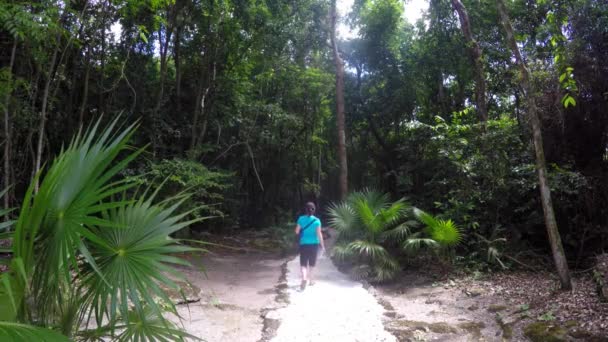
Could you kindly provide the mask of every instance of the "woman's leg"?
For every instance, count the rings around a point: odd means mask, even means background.
[[[304,290],[307,284],[309,276],[308,267],[310,260],[310,254],[309,249],[307,245],[300,245],[300,255],[301,277],[301,289]]]
[[[299,246],[300,253],[300,257],[301,275],[302,281],[306,281],[307,279],[307,275],[308,257],[306,248],[303,244]]]
[[[310,258],[308,264],[308,280],[309,284],[310,284],[314,283],[313,278],[313,274],[314,268],[316,265],[317,256],[318,252],[318,245],[312,245],[311,248],[311,253]]]

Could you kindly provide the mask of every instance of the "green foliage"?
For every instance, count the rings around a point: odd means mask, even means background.
[[[219,230],[227,225],[265,227],[285,221],[281,214],[299,206],[310,197],[325,203],[336,197],[334,186],[338,168],[332,146],[336,146],[333,62],[327,46],[328,0],[304,0],[288,2],[266,1],[119,0],[113,1],[0,1],[0,30],[6,34],[2,47],[7,53],[16,42],[15,65],[0,71],[0,107],[7,113],[2,135],[10,134],[8,171],[2,170],[12,184],[9,207],[23,199],[35,170],[31,167],[38,151],[34,143],[42,132],[42,161],[60,152],[67,138],[102,115],[110,119],[122,111],[130,123],[143,116],[142,127],[131,138],[138,146],[154,141],[151,161],[137,160],[124,174],[139,177],[143,187],[155,187],[167,180],[157,196],[159,200],[192,190],[192,198],[183,204],[193,217],[223,216],[228,219],[211,221]],[[351,188],[373,187],[390,193],[390,198],[406,197],[420,207],[457,222],[464,234],[459,249],[480,260],[498,260],[495,256],[512,247],[546,247],[525,104],[528,95],[535,98],[541,119],[556,213],[568,255],[602,248],[597,241],[608,241],[605,219],[608,215],[606,164],[606,78],[608,7],[606,1],[509,1],[516,37],[532,72],[533,94],[521,94],[518,74],[497,24],[498,16],[494,2],[462,0],[468,9],[472,33],[480,45],[490,120],[483,126],[476,117],[474,73],[459,21],[449,1],[432,1],[417,24],[406,21],[402,0],[356,1],[347,21],[359,36],[338,42],[346,63],[345,88]],[[398,241],[409,235],[404,228],[394,233]],[[490,240],[508,239],[490,246],[477,236]],[[426,231],[414,232],[421,239],[430,238]],[[430,240],[420,240],[416,245],[433,244]],[[45,104],[47,117],[38,115]]]
[[[49,342],[69,342],[70,339],[54,331],[39,327],[23,324],[11,322],[0,321],[0,340],[10,342],[32,341]]]
[[[353,260],[359,265],[355,271],[360,277],[368,278],[374,281],[386,281],[395,277],[400,268],[398,261],[387,249],[388,246],[396,244],[407,236],[412,226],[412,221],[406,221],[409,205],[402,200],[390,203],[388,195],[370,190],[352,193],[346,201],[332,205],[328,211],[329,217],[329,224],[338,231],[338,240],[332,254],[340,261]]]
[[[216,216],[223,216],[221,204],[225,201],[225,192],[229,189],[233,174],[223,171],[212,171],[199,162],[181,159],[174,159],[170,160],[163,160],[159,162],[152,162],[142,176],[135,176],[136,180],[146,186],[154,189],[158,188],[158,197],[162,199],[169,198],[187,192],[191,194],[190,198],[182,207],[190,212],[193,217]]]
[[[429,235],[431,239],[435,241],[440,245],[444,247],[452,247],[460,243],[462,237],[459,229],[452,220],[445,220],[439,219],[419,209],[415,208],[414,211],[415,216],[425,225],[425,232]]]
[[[543,321],[547,322],[549,321],[553,321],[557,318],[553,315],[553,312],[552,311],[548,311],[537,317],[538,321]]]
[[[170,277],[181,277],[170,265],[188,265],[174,254],[196,250],[170,238],[171,234],[198,220],[183,220],[189,213],[177,213],[178,207],[189,198],[186,194],[154,203],[156,193],[132,197],[125,194],[136,183],[116,179],[117,174],[144,150],[138,149],[127,152],[127,144],[135,131],[134,125],[118,130],[115,121],[100,133],[97,124],[82,135],[77,135],[55,160],[41,178],[40,190],[34,194],[34,181],[26,193],[14,230],[10,271],[1,275],[0,302],[0,321],[34,324],[56,328],[69,338],[78,335],[78,331],[93,318],[106,335],[119,340],[136,336],[141,339],[180,340],[184,334],[170,325],[162,316],[164,309],[160,304],[175,313],[175,308],[160,285],[180,290]],[[54,338],[42,330],[33,330],[20,324],[4,323],[0,331],[10,335],[41,334]],[[143,319],[144,312],[148,316],[156,319]],[[121,323],[127,330],[121,331]]]

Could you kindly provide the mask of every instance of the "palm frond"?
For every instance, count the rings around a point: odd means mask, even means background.
[[[70,340],[66,337],[52,330],[47,329],[30,325],[17,323],[0,321],[0,341],[7,341],[24,342],[29,341],[52,342],[69,342]]]
[[[374,261],[390,258],[389,254],[384,247],[378,244],[369,241],[363,240],[357,240],[348,244],[346,247],[354,253],[362,257],[364,257]]]
[[[14,224],[14,220],[9,220],[5,221],[0,221],[0,240],[12,239],[12,233],[10,229]],[[15,209],[11,208],[5,209],[0,209],[0,218],[6,216],[11,213]],[[10,247],[0,247],[0,253],[10,253],[13,249]],[[0,199],[4,197],[8,193],[9,188],[0,191]]]
[[[460,243],[461,239],[462,239],[459,227],[451,220],[446,220],[438,219],[431,215],[419,209],[415,208],[414,211],[415,216],[426,226],[426,230],[429,236],[438,243],[443,246],[446,247],[454,246]]]
[[[394,202],[387,208],[381,209],[378,214],[384,226],[390,226],[397,223],[402,220],[405,216],[410,207],[403,199]]]
[[[393,268],[383,264],[378,264],[378,265],[373,266],[372,271],[374,275],[373,280],[377,282],[383,282],[391,280],[395,278],[397,274],[397,270]]]
[[[44,324],[50,324],[61,312],[61,304],[72,289],[72,271],[77,269],[81,239],[86,232],[86,227],[104,222],[99,219],[99,205],[115,193],[129,186],[108,188],[117,184],[107,184],[125,165],[144,150],[132,152],[119,162],[114,162],[118,154],[127,149],[127,144],[135,129],[133,125],[120,132],[114,132],[116,120],[98,135],[99,121],[83,135],[78,134],[53,162],[42,180],[38,193],[34,195],[33,186],[40,174],[28,189],[15,226],[13,249],[13,255],[22,259],[27,273],[31,278],[30,290],[34,300],[36,314]],[[22,310],[18,314],[23,318],[30,315]],[[20,306],[26,310],[28,306]]]
[[[347,202],[352,204],[357,202],[362,201],[366,202],[373,212],[377,212],[381,209],[386,208],[390,202],[388,194],[383,193],[367,188],[363,190],[356,192],[350,194],[346,201]]]
[[[172,265],[190,265],[185,261],[172,254],[195,251],[199,249],[179,244],[178,240],[171,238],[171,234],[203,218],[184,221],[189,212],[176,214],[177,207],[189,197],[175,198],[173,203],[165,201],[159,204],[153,204],[149,198],[141,198],[135,201],[122,200],[123,206],[110,209],[103,213],[104,221],[114,223],[105,226],[91,227],[86,232],[87,241],[83,246],[88,254],[87,260],[93,260],[81,267],[81,286],[86,294],[85,299],[92,307],[96,322],[99,326],[105,317],[113,321],[120,315],[127,318],[131,304],[136,311],[143,312],[144,306],[149,308],[158,316],[162,316],[159,300],[168,306],[171,311],[175,312],[174,305],[160,285],[176,290],[180,288],[167,274],[178,279],[183,279],[183,275],[176,271]]]
[[[407,239],[404,243],[402,247],[405,252],[409,254],[414,254],[421,250],[424,247],[434,249],[440,246],[439,243],[432,239],[428,238],[413,237]]]
[[[14,208],[0,208],[0,217],[2,217],[8,214],[14,210]],[[4,197],[7,193],[10,188],[11,187],[8,187],[0,191],[0,199]],[[7,227],[9,225],[4,224],[4,225],[2,224],[7,222],[2,222],[4,223],[0,223],[0,230],[1,230]]]
[[[443,246],[453,246],[459,244],[461,240],[461,236],[459,228],[453,221],[449,220],[437,220],[437,225],[432,228],[431,233],[431,237],[436,241]]]
[[[355,255],[351,249],[347,248],[347,246],[345,245],[335,245],[332,250],[332,256],[336,258],[337,260],[342,262],[347,260],[351,258]]]
[[[412,228],[416,226],[412,224],[412,221],[406,221],[391,229],[382,233],[381,238],[382,241],[394,244],[398,244],[405,240],[411,233]]]
[[[362,265],[358,265],[351,270],[351,272],[350,272],[354,279],[358,280],[362,280],[369,279],[372,274],[373,270],[372,269],[369,265],[365,264],[360,264]]]
[[[381,228],[381,223],[378,219],[377,214],[366,199],[362,198],[353,203],[353,205],[358,216],[363,224],[363,226],[372,239],[379,232]]]
[[[425,212],[418,208],[413,208],[413,212],[416,218],[421,222],[428,227],[431,227],[437,225],[437,220],[431,215]]]
[[[343,202],[344,203],[331,204],[328,210],[329,224],[340,233],[357,229],[358,223],[357,225],[358,218],[354,209],[349,203]]]
[[[175,325],[165,319],[161,316],[156,315],[153,310],[144,307],[143,311],[136,310],[132,310],[128,313],[128,317],[125,321],[129,323],[118,327],[121,331],[116,340],[120,342],[143,341],[184,341],[185,339],[192,340],[202,340],[177,328]]]

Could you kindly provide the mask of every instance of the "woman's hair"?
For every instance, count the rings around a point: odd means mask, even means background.
[[[307,202],[305,205],[305,213],[310,216],[311,215],[313,215],[316,209],[316,207],[314,203],[312,202]]]

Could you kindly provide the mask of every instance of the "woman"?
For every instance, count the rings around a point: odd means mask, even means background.
[[[314,203],[308,202],[305,206],[305,210],[306,214],[299,217],[296,224],[295,232],[299,237],[299,245],[301,272],[301,289],[304,290],[307,285],[314,285],[313,272],[316,262],[319,244],[323,253],[325,250],[322,233],[321,221],[316,217],[314,215],[316,209]]]

